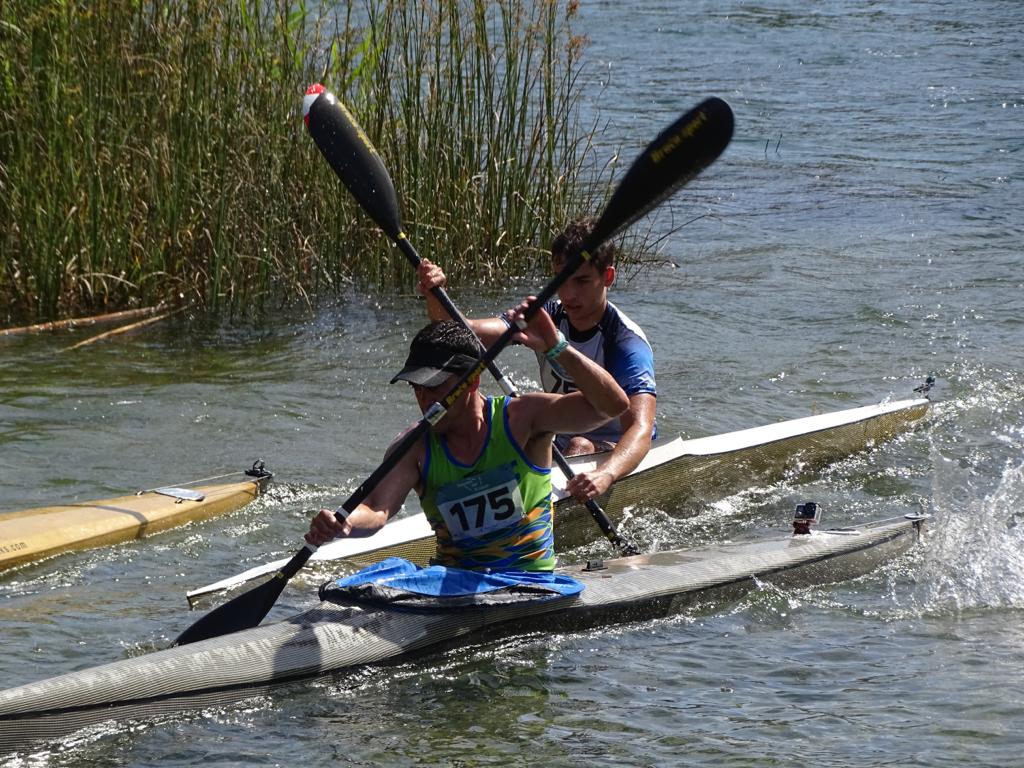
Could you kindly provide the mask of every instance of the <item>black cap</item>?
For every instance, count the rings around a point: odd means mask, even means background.
[[[451,349],[443,349],[431,344],[414,341],[403,369],[390,380],[392,384],[402,379],[416,385],[432,388],[441,385],[453,374],[465,374],[477,364],[478,358],[461,353],[451,354]]]

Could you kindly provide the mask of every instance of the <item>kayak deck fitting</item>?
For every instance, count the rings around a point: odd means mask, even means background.
[[[756,588],[761,583],[804,586],[838,581],[867,573],[882,562],[908,549],[920,536],[925,516],[909,516],[847,528],[642,555],[558,569],[585,584],[580,596],[545,601],[443,610],[416,610],[327,603],[272,624],[116,662],[0,691],[0,754],[21,749],[39,741],[51,740],[103,721],[142,718],[224,704],[268,692],[277,684],[363,665],[386,662],[427,649],[443,649],[470,639],[487,640],[537,631],[576,631],[600,625],[671,615],[684,610],[695,598],[730,597]]]

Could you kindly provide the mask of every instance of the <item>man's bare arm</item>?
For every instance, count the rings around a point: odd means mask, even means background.
[[[645,457],[650,449],[656,406],[656,398],[653,394],[642,393],[630,396],[629,410],[619,418],[624,429],[619,441],[604,462],[595,470],[578,474],[566,484],[568,492],[581,501],[587,501],[606,492],[612,483],[633,471]]]
[[[321,509],[313,519],[305,538],[308,543],[319,546],[337,537],[354,537],[358,538],[371,536],[383,527],[391,517],[399,511],[408,494],[419,483],[419,468],[422,456],[422,446],[417,445],[407,452],[398,463],[378,484],[361,504],[348,515],[344,522],[338,521],[334,510]],[[385,456],[389,455],[404,434],[391,444]]]
[[[646,456],[650,449],[656,406],[656,396],[643,393],[630,396],[629,410],[619,418],[624,428],[620,439],[606,461],[601,465],[601,469],[611,474],[614,481],[632,472]]]
[[[628,398],[609,372],[571,347],[567,347],[555,360],[573,380],[578,390],[568,395],[545,395],[547,405],[538,412],[533,424],[536,432],[571,433],[585,432],[596,428],[624,413],[629,406]]]
[[[429,319],[433,321],[453,320],[457,319],[450,316],[433,292],[433,288],[438,287],[443,288],[446,284],[446,278],[441,268],[424,258],[417,269],[418,283],[417,287],[420,293],[425,297]],[[467,318],[467,322],[473,331],[481,340],[485,347],[491,346],[506,329],[505,323],[497,318],[489,318],[471,319]]]

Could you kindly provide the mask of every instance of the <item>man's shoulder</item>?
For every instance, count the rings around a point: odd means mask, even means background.
[[[636,341],[650,348],[649,340],[640,325],[633,320],[623,311],[609,300],[602,323],[606,337],[611,337],[616,343],[627,345]]]
[[[605,342],[605,366],[628,395],[645,394],[656,394],[655,377],[654,373],[655,365],[653,350],[641,328],[613,304],[609,302],[606,313]]]
[[[506,428],[504,431],[506,440],[517,446],[524,446],[530,440],[541,434],[547,434],[542,430],[538,430],[535,426],[535,419],[542,413],[556,407],[562,395],[544,392],[526,392],[507,400],[505,407]]]

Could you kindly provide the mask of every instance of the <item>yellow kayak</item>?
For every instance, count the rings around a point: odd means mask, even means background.
[[[69,551],[98,547],[138,538],[192,521],[202,520],[238,509],[256,498],[273,475],[264,469],[262,462],[257,462],[239,481],[200,486],[156,488],[121,497],[38,508],[0,514],[0,571]]]

